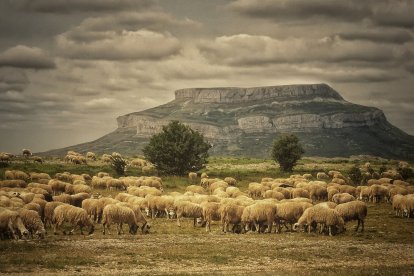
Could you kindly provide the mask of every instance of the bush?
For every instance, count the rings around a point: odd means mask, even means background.
[[[348,174],[350,179],[352,180],[353,184],[357,185],[361,184],[362,176],[361,170],[356,166],[354,166],[349,170]]]
[[[124,175],[125,173],[125,169],[127,164],[125,160],[122,157],[118,156],[111,156],[111,167],[115,170],[118,175]]]
[[[279,139],[274,141],[272,151],[272,157],[275,161],[279,163],[281,169],[286,172],[291,172],[299,159],[300,159],[304,152],[303,147],[299,144],[299,140],[293,133],[288,135],[282,135]]]
[[[177,121],[171,121],[168,125],[164,126],[161,133],[152,136],[148,145],[143,150],[146,159],[155,165],[156,169],[162,173],[176,175],[184,175],[190,171],[197,171],[203,168],[207,162],[208,154],[211,145],[205,141],[203,135],[187,126]]]

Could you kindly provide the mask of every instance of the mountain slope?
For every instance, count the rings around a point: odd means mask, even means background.
[[[63,155],[68,149],[81,152],[92,151],[99,153],[116,151],[126,154],[139,154],[152,135],[161,131],[162,126],[173,120],[179,120],[202,132],[213,146],[210,155],[231,155],[269,157],[273,139],[282,133],[295,133],[300,139],[308,156],[348,156],[358,154],[367,154],[393,158],[414,159],[414,137],[407,134],[390,124],[380,109],[358,105],[345,101],[340,94],[326,84],[316,84],[312,85],[294,85],[250,88],[198,88],[177,90],[173,101],[157,107],[117,117],[118,129],[94,141],[66,148],[49,151],[44,155]]]

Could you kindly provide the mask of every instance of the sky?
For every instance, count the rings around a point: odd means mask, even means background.
[[[414,33],[414,0],[160,0],[1,0],[0,5],[0,151],[20,153],[22,148],[28,148],[35,152],[68,146],[96,139],[116,129],[116,117],[166,103],[174,98],[173,90],[192,87],[248,87],[291,84],[327,83],[350,102],[382,109],[390,122],[409,134],[414,135]]]

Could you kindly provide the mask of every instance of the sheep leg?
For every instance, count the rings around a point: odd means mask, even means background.
[[[194,216],[193,227],[196,227],[196,218]]]
[[[359,228],[360,224],[361,221],[358,219],[358,223],[356,227],[355,232],[357,232]]]
[[[154,219],[155,217],[155,210],[153,207],[151,210],[151,218]]]
[[[210,223],[211,223],[210,219],[207,219],[206,222],[206,227],[205,225],[206,229],[206,232],[210,232],[211,231],[210,227]]]
[[[9,220],[8,225],[8,227],[12,235],[15,240],[18,240],[18,236],[16,236],[13,226],[13,224],[11,220]]]
[[[180,227],[181,227],[180,220],[180,215],[177,214],[177,226]]]
[[[332,233],[331,228],[333,227],[329,226],[328,225],[329,232],[329,236],[332,236]]]
[[[121,234],[120,229],[120,224],[117,224],[117,228],[118,234],[119,236]]]
[[[167,208],[164,209],[164,210],[166,214],[166,218],[169,219],[170,217],[169,218],[169,213]]]

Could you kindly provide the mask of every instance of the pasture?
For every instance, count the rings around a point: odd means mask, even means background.
[[[178,228],[175,221],[164,218],[147,219],[151,226],[150,233],[133,235],[128,234],[118,235],[113,230],[111,235],[102,235],[102,225],[97,224],[94,234],[82,236],[78,231],[73,235],[53,235],[52,228],[47,228],[48,234],[44,240],[0,240],[0,273],[9,274],[21,273],[35,275],[42,274],[46,275],[67,274],[100,275],[105,274],[128,275],[137,273],[141,275],[182,274],[210,274],[311,275],[329,275],[333,274],[362,275],[386,275],[395,274],[408,275],[414,273],[414,219],[396,217],[391,205],[385,202],[368,204],[368,215],[365,222],[365,232],[354,232],[355,221],[347,223],[345,232],[331,237],[324,234],[283,231],[279,234],[272,233],[260,234],[249,232],[245,234],[222,233],[220,222],[213,222],[211,232],[207,232],[201,227],[193,227],[191,219],[184,219]],[[210,177],[219,177],[232,176],[238,180],[237,186],[244,192],[250,182],[259,182],[264,177],[288,177],[289,175],[280,172],[276,165],[270,160],[228,158],[211,158],[206,171]],[[17,169],[29,172],[45,172],[53,175],[58,172],[85,173],[93,175],[102,170],[116,176],[111,168],[97,161],[86,165],[70,165],[58,160],[46,160],[45,164],[36,164],[25,162],[16,162],[0,170],[2,178],[6,169]],[[304,159],[295,169],[294,174],[310,173],[314,175],[319,171],[334,169],[345,172],[355,164],[362,165],[365,160]],[[162,177],[165,194],[173,191],[184,192],[187,185],[193,184],[185,177]],[[370,161],[375,169],[384,166],[394,167],[397,162],[381,160],[377,162]],[[121,191],[97,190],[93,189],[94,193],[98,192],[104,196],[114,196]],[[132,175],[142,175],[139,171],[132,169],[126,173]]]

